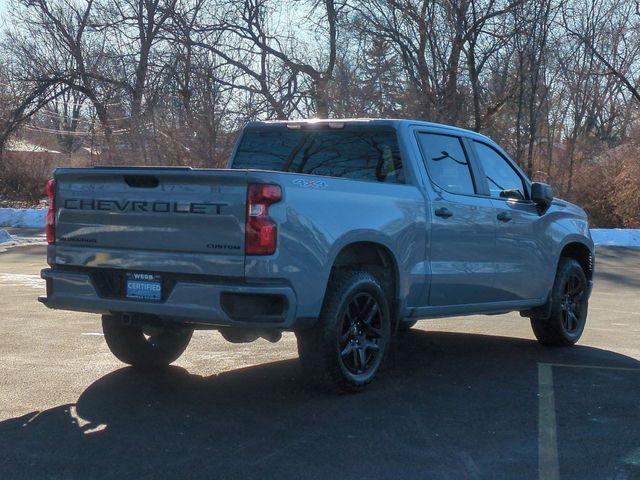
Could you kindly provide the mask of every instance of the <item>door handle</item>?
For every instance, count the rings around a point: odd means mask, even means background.
[[[444,218],[448,218],[452,216],[454,214],[445,207],[441,207],[441,208],[436,209],[434,213],[436,216]]]
[[[512,220],[512,216],[508,213],[506,212],[502,212],[497,215],[497,219],[502,222],[508,222]]]

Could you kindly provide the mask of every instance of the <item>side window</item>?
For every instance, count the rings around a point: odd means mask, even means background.
[[[451,193],[462,194],[474,194],[475,190],[469,163],[460,138],[448,135],[425,133],[419,133],[418,138],[425,160],[427,169],[433,182],[443,189]]]
[[[497,198],[515,198],[519,196],[520,199],[526,199],[526,190],[523,180],[503,156],[491,147],[481,142],[474,141],[477,154],[480,162],[484,170],[491,196]]]

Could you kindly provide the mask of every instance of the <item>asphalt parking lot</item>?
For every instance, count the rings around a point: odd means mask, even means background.
[[[598,251],[596,280],[586,332],[578,346],[570,349],[548,349],[535,343],[528,321],[515,314],[420,321],[415,329],[398,339],[385,370],[369,390],[357,395],[334,395],[312,389],[301,379],[293,334],[274,345],[262,340],[245,346],[228,344],[216,332],[197,332],[185,355],[168,371],[154,375],[140,373],[117,362],[103,342],[98,316],[48,310],[35,300],[44,287],[37,274],[44,265],[44,246],[30,244],[0,254],[0,479],[184,478],[399,479],[531,478],[620,479],[640,478],[640,250],[608,248]]]

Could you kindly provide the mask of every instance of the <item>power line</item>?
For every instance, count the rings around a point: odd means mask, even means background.
[[[92,123],[92,121],[81,117],[75,118],[71,116],[58,113],[54,111],[50,110],[46,111],[39,111],[34,115],[43,115],[52,118],[58,119],[63,118],[67,118],[73,121],[77,121],[89,123]],[[130,121],[132,117],[130,115],[125,117],[108,118],[110,122]]]
[[[105,135],[104,132],[77,132],[65,130],[60,130],[34,126],[24,125],[26,126],[21,127],[26,130],[39,132],[44,133],[60,135],[71,136],[88,136]],[[130,129],[121,129],[115,130],[110,133],[113,135],[121,135],[130,132]]]

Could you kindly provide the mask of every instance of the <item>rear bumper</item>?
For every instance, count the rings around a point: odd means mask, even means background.
[[[180,322],[213,326],[231,326],[266,329],[292,330],[302,325],[306,321],[296,319],[296,297],[291,287],[284,285],[223,284],[179,279],[174,282],[168,295],[161,301],[147,301],[101,295],[91,272],[48,269],[42,270],[41,277],[46,280],[47,295],[40,297],[39,301],[49,308],[103,314],[115,313],[148,314]],[[236,300],[246,298],[249,303],[253,296],[259,296],[264,300],[265,296],[271,296],[282,307],[277,315],[272,311],[261,315],[255,312],[250,317],[246,317],[234,309],[240,302]],[[222,300],[231,297],[237,301],[229,303]]]

